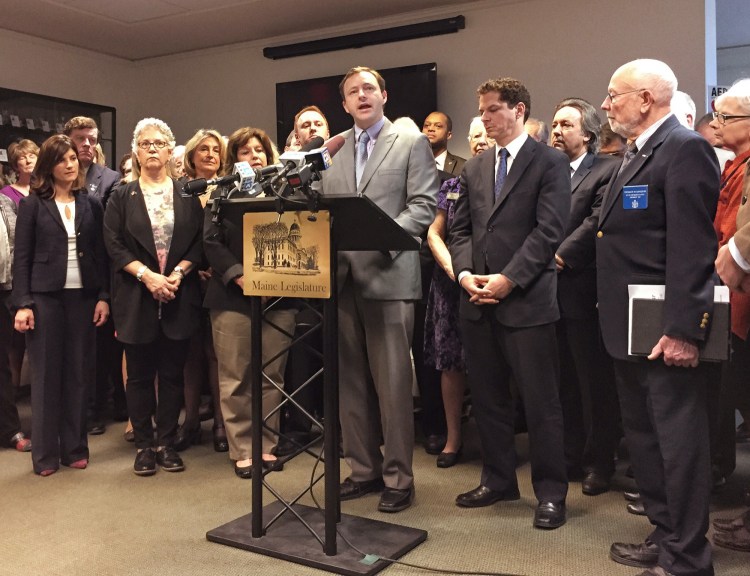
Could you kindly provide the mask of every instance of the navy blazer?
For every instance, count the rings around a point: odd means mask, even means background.
[[[201,314],[201,298],[197,273],[193,269],[182,281],[174,300],[159,305],[145,285],[123,269],[129,262],[140,261],[153,271],[159,272],[159,267],[151,224],[139,182],[134,181],[114,189],[108,203],[104,219],[104,240],[111,259],[114,273],[112,312],[118,340],[131,344],[143,344],[155,341],[161,329],[169,339],[182,340],[190,338],[199,325]],[[202,261],[202,208],[197,197],[181,197],[179,183],[173,180],[174,229],[165,269],[166,276],[183,259],[199,266]]]
[[[719,193],[720,176],[717,158],[710,145],[698,134],[682,126],[673,114],[656,130],[636,156],[610,183],[605,193],[596,231],[588,235],[588,240],[595,241],[598,278],[598,296],[601,328],[607,351],[616,359],[626,359],[628,342],[628,284],[663,284],[666,288],[663,325],[663,334],[699,342],[705,339],[708,322],[713,307],[714,281],[713,277],[717,243],[713,222]],[[644,185],[648,187],[648,205],[646,209],[624,209],[623,186]]]
[[[113,189],[119,185],[121,178],[121,174],[105,166],[94,163],[90,166],[86,175],[85,186],[86,191],[91,195],[98,199],[106,209],[106,204]]]
[[[570,209],[571,190],[569,160],[562,152],[527,138],[513,162],[497,200],[494,195],[496,148],[492,148],[467,161],[461,176],[461,189],[449,238],[450,251],[456,276],[465,269],[476,274],[501,273],[517,285],[507,298],[493,307],[497,322],[510,327],[528,327],[553,322],[559,319],[554,253],[563,239]],[[479,320],[483,307],[470,303],[466,290],[461,290],[459,314],[470,320]]]
[[[609,156],[598,156],[588,152],[571,178],[572,191],[570,216],[566,231],[566,238],[562,243],[557,252],[566,264],[558,276],[558,300],[561,316],[570,319],[596,318],[597,290],[595,259],[593,253],[588,261],[582,262],[572,252],[577,231],[600,204],[607,185],[618,169],[621,163],[621,158]],[[574,261],[578,266],[572,267]]]
[[[11,301],[14,308],[34,307],[33,294],[63,290],[66,281],[68,261],[68,235],[54,199],[43,199],[34,193],[20,201],[16,226],[13,293]],[[75,191],[75,220],[76,246],[83,288],[96,294],[99,300],[109,300],[109,272],[107,255],[104,248],[102,232],[103,210],[98,200],[80,191]]]

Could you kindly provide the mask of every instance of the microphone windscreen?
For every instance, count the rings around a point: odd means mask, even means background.
[[[205,178],[197,179],[185,182],[183,186],[183,190],[182,194],[188,196],[193,196],[202,194],[206,190],[207,186],[207,182]]]
[[[314,150],[323,146],[324,142],[323,138],[319,136],[316,136],[309,140],[306,144],[300,148],[300,152],[308,152]]]
[[[345,142],[345,139],[342,135],[338,134],[326,141],[323,145],[328,151],[330,156],[333,157],[343,146]]]

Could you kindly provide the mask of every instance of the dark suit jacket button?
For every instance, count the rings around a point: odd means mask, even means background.
[[[494,229],[493,226],[489,226],[487,230],[490,233],[492,233]]]
[[[84,255],[82,251],[78,253],[79,258],[80,257],[84,257],[82,256]]]

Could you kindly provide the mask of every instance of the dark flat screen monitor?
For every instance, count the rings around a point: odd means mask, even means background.
[[[277,128],[277,145],[282,152],[288,134],[294,127],[294,117],[304,106],[315,105],[322,110],[328,120],[331,136],[352,127],[353,121],[343,108],[338,86],[344,74],[340,75],[295,81],[276,83]],[[385,115],[392,120],[404,116],[412,118],[420,128],[427,115],[437,109],[437,73],[436,62],[416,65],[378,70],[385,80],[388,98],[385,108]]]

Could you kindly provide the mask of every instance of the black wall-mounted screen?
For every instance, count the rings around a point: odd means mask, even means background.
[[[281,83],[276,84],[277,128],[277,143],[281,152],[289,132],[293,129],[294,117],[299,110],[308,105],[316,105],[322,110],[328,120],[331,136],[352,127],[353,121],[343,108],[338,86],[344,74],[340,75]],[[412,118],[420,128],[426,116],[437,108],[437,70],[435,62],[417,65],[378,70],[385,80],[388,98],[385,108],[386,116],[392,120],[404,116]]]

